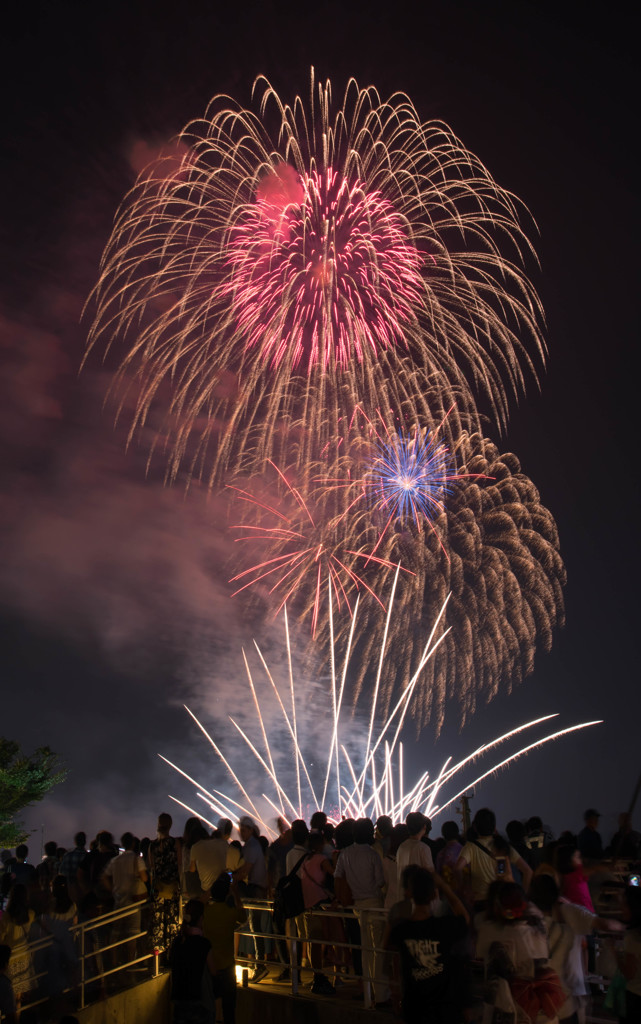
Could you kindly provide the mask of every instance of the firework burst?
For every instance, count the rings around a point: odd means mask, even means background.
[[[227,466],[252,471],[294,447],[299,468],[341,430],[348,443],[349,409],[359,402],[374,410],[382,393],[403,416],[433,428],[454,400],[458,409],[445,430],[479,429],[479,398],[499,423],[505,423],[510,396],[520,392],[542,363],[541,307],[522,265],[532,248],[519,222],[519,204],[442,122],[422,123],[408,98],[400,93],[383,103],[375,89],[348,84],[342,103],[334,111],[329,83],[316,83],[312,73],[310,100],[285,104],[263,77],[255,82],[256,112],[241,108],[226,97],[214,98],[204,118],[187,126],[180,138],[185,153],[178,168],[173,160],[143,174],[123,204],[105,253],[93,300],[95,314],[89,346],[125,344],[120,368],[121,402],[134,407],[131,437],[145,427],[169,453],[169,477],[183,469],[212,483]]]
[[[421,657],[421,637],[450,592],[446,622],[453,627],[437,656],[426,666],[413,697],[412,711],[419,722],[441,728],[447,700],[458,700],[463,723],[475,711],[479,697],[489,701],[502,687],[509,690],[533,671],[535,650],[550,651],[554,630],[564,624],[563,588],[566,578],[555,521],[513,454],[500,454],[495,445],[478,435],[461,435],[454,453],[461,478],[429,530],[420,530],[411,516],[385,531],[372,546],[381,560],[376,569],[379,594],[394,572],[383,563],[412,567],[412,575],[401,575],[394,625],[397,658],[386,663],[381,681],[384,708],[390,704],[399,682],[415,673]],[[357,653],[356,692],[370,689],[378,661],[378,638],[383,615],[370,601],[365,602],[354,642]],[[316,628],[320,651],[325,649],[329,636],[329,616],[325,608]],[[366,516],[351,520],[355,534],[366,529]],[[344,622],[336,628],[345,636],[349,627]]]
[[[251,492],[234,486],[230,489],[257,514],[257,521],[235,526],[236,541],[250,543],[252,551],[258,547],[266,551],[267,557],[236,574],[230,581],[237,586],[233,596],[248,588],[267,590],[269,596],[276,595],[277,602],[276,615],[290,598],[310,614],[312,634],[315,635],[321,604],[321,593],[325,578],[329,580],[333,597],[339,609],[351,616],[357,592],[366,592],[384,610],[383,604],[362,573],[363,566],[378,567],[394,571],[393,563],[379,556],[362,542],[354,549],[349,542],[357,537],[349,519],[351,508],[348,504],[340,514],[327,519],[327,508],[316,503],[298,487],[293,486],[283,472],[271,463],[285,500],[264,500],[257,491]]]
[[[424,520],[431,521],[444,512],[444,497],[452,491],[451,483],[456,477],[453,460],[447,446],[430,435],[424,436],[418,429],[412,435],[401,433],[379,446],[372,467],[367,473],[365,479],[367,489],[374,503],[374,508],[381,510],[392,519],[404,521],[412,518],[420,530]]]
[[[249,348],[255,347],[276,372],[280,363],[312,372],[317,362],[326,370],[346,369],[352,359],[363,363],[394,344],[404,344],[404,330],[417,327],[415,310],[422,298],[421,255],[409,242],[403,221],[381,194],[368,192],[358,180],[352,184],[330,168],[321,173],[314,170],[301,180],[300,196],[281,195],[281,204],[276,205],[273,190],[265,199],[259,186],[257,200],[231,232],[229,244],[230,284],[233,314]]]

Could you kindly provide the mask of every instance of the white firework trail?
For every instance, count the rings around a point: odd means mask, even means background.
[[[237,819],[240,815],[249,814],[269,837],[277,834],[266,818],[272,813],[289,823],[296,818],[308,818],[311,811],[333,805],[332,819],[389,816],[395,821],[402,821],[409,812],[417,810],[435,818],[471,788],[540,746],[569,734],[602,723],[593,720],[557,730],[522,746],[463,785],[462,772],[471,764],[519,735],[559,716],[552,713],[524,723],[482,745],[460,761],[452,764],[449,757],[432,780],[427,771],[408,784],[404,775],[404,747],[400,737],[414,690],[421,673],[449,632],[450,626],[437,637],[450,596],[444,601],[425,646],[418,669],[406,685],[392,710],[377,729],[378,680],[385,660],[398,572],[397,568],[381,646],[378,671],[368,713],[367,735],[357,765],[345,745],[347,740],[354,744],[354,723],[351,713],[343,714],[343,700],[358,609],[357,600],[341,671],[337,672],[337,653],[334,646],[333,619],[330,613],[332,653],[327,705],[331,708],[330,741],[318,780],[314,783],[307,765],[317,767],[322,758],[307,759],[299,741],[300,704],[304,705],[303,715],[309,714],[309,695],[305,690],[298,696],[294,682],[291,645],[286,606],[284,612],[287,659],[287,688],[291,707],[288,712],[278,687],[258,645],[254,643],[271,692],[270,712],[277,708],[284,728],[267,730],[250,665],[243,649],[242,654],[260,736],[252,738],[230,715],[229,720],[242,741],[240,763],[246,767],[248,751],[264,773],[267,792],[261,792],[262,805],[250,791],[202,723],[187,706],[186,710],[205,736],[238,790],[239,800],[217,789],[210,790],[160,753],[161,759],[196,787],[196,796],[206,807],[205,814],[170,795],[170,799],[214,828],[210,816]],[[295,792],[289,792],[277,771],[275,754],[281,753],[285,736],[294,760]],[[461,787],[451,796],[451,786],[454,779]],[[268,734],[278,737],[273,746]]]

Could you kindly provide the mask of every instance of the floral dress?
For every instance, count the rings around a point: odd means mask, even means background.
[[[13,921],[6,912],[0,920],[0,944],[8,945],[12,950],[8,968],[8,975],[11,980],[16,997],[22,996],[35,988],[37,984],[31,955],[28,946],[30,931],[35,919],[34,911],[30,909],[28,913],[28,921],[22,925]]]
[[[149,856],[153,901],[153,912],[150,933],[154,949],[167,950],[178,933],[179,927],[179,894],[180,888],[178,862],[178,847],[175,837],[163,836],[150,843]]]

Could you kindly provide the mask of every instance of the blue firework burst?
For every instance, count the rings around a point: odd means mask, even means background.
[[[440,442],[429,432],[425,436],[418,429],[410,435],[402,432],[379,443],[374,461],[366,477],[366,487],[374,502],[374,507],[383,511],[390,519],[414,520],[420,530],[426,519],[430,524],[444,511],[444,498],[452,492],[451,482],[458,479],[453,458],[446,444]]]

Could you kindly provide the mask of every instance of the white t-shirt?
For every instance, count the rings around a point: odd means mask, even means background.
[[[515,970],[516,976],[520,978],[534,978],[536,961],[548,959],[547,933],[523,919],[508,924],[491,920],[483,920],[479,925],[476,943],[476,956],[487,962],[490,956],[490,950],[494,943],[499,943],[504,946]]]
[[[290,874],[294,869],[296,865],[302,858],[306,858],[309,851],[304,847],[297,844],[290,850],[288,852],[286,856],[286,874]],[[302,867],[302,863],[297,871],[297,875],[301,878]]]
[[[191,847],[191,862],[195,861],[202,890],[207,892],[222,873],[227,869],[228,844],[223,838],[201,839]]]
[[[491,837],[480,837],[477,841],[484,849],[480,849],[476,843],[468,842],[464,845],[459,857],[464,859],[470,866],[470,881],[472,893],[472,898],[475,902],[486,900],[488,887],[497,879],[497,862],[495,858],[502,855],[497,853]],[[512,864],[519,860],[519,854],[510,845],[508,858]]]
[[[433,871],[433,861],[430,848],[424,842],[411,838],[407,838],[399,847],[397,851],[396,858],[397,881],[399,894],[402,894],[402,886],[401,879],[402,871],[411,864],[415,864],[422,868]]]
[[[122,907],[135,898],[143,898],[146,894],[146,888],[142,877],[146,870],[143,859],[132,850],[128,850],[109,860],[104,870],[103,875],[110,878],[112,882],[113,894],[116,907]]]
[[[340,852],[337,860],[334,878],[346,878],[350,887],[354,901],[380,899],[381,906],[383,902],[382,890],[384,883],[383,869],[381,859],[368,844],[352,844]]]

